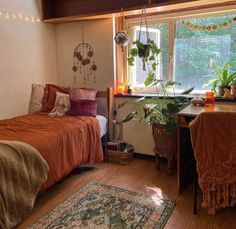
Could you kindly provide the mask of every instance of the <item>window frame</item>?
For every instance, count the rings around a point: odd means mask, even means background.
[[[147,24],[160,23],[168,23],[169,33],[169,53],[168,70],[169,68],[168,75],[168,80],[174,80],[174,76],[175,60],[174,61],[175,53],[174,55],[175,47],[175,40],[176,22],[180,20],[186,20],[194,18],[198,18],[214,16],[221,16],[229,14],[236,14],[236,9],[230,9],[230,7],[225,7],[223,8],[222,7],[215,9],[208,9],[208,11],[201,11],[197,10],[193,11],[187,11],[183,12],[178,15],[176,13],[172,13],[168,15],[162,14],[164,15],[154,15],[147,18]],[[133,91],[134,94],[152,94],[157,93],[158,88],[136,87],[132,87]],[[133,18],[131,19],[127,19],[126,22],[128,30],[128,34],[131,34],[131,41],[135,41],[132,31],[132,26],[139,26],[140,18]],[[125,60],[123,68],[127,70],[123,76],[123,82],[130,82],[132,86],[133,82],[133,77],[129,77],[132,75],[130,69],[133,67],[128,66],[127,60],[126,62]],[[203,95],[207,90],[195,90],[190,94],[196,94]],[[125,53],[128,57],[128,52],[132,47],[132,42],[130,42],[125,51]],[[176,90],[175,93],[179,93],[183,90]]]

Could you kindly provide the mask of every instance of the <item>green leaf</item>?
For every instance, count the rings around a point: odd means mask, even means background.
[[[179,109],[177,105],[173,103],[168,103],[167,106],[169,112],[172,113],[178,113],[179,111]]]
[[[136,48],[132,48],[130,51],[130,55],[135,56],[139,55],[138,54],[138,49]]]
[[[153,72],[154,71],[156,71],[157,63],[155,61],[152,65]]]
[[[129,113],[125,118],[121,120],[121,123],[124,123],[129,121],[132,120],[137,113],[137,111],[132,111],[134,112]]]
[[[188,94],[192,92],[193,91],[195,87],[194,86],[188,89],[183,91],[181,94]]]
[[[154,61],[155,60],[155,56],[153,55],[152,54],[149,58],[149,61]]]
[[[149,71],[148,76],[145,81],[144,83],[146,87],[150,86],[153,82],[155,78],[155,73],[154,72],[150,72]]]
[[[176,122],[172,121],[168,122],[167,122],[165,126],[165,129],[167,133],[172,133],[177,129],[177,125]]]
[[[125,106],[125,105],[129,102],[125,101],[123,102],[117,105],[119,106],[117,108],[119,109]]]

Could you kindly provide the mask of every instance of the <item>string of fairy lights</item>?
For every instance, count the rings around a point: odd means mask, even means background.
[[[0,20],[1,18],[9,20],[13,19],[11,20],[16,20],[18,19],[23,20],[27,22],[35,23],[39,23],[42,22],[40,18],[33,16],[26,15],[22,13],[11,12],[0,10]]]

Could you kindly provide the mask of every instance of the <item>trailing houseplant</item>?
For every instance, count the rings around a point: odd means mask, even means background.
[[[142,14],[140,24],[139,34],[137,40],[132,42],[132,43],[134,47],[129,50],[128,57],[127,59],[130,66],[133,66],[136,57],[142,58],[143,66],[143,70],[146,71],[146,64],[151,61],[152,65],[152,68],[155,72],[158,63],[156,58],[160,53],[161,51],[155,43],[150,37],[148,30],[148,27],[146,14],[146,10],[144,7],[142,10]],[[145,41],[141,41],[141,36],[143,20],[144,20],[145,26],[145,33],[146,31]],[[154,74],[153,72],[149,70],[147,74]]]
[[[211,85],[212,85],[212,91],[216,93],[216,89],[218,86],[218,95],[222,97],[224,94],[224,89],[228,89],[229,90],[231,89],[230,86],[236,79],[236,71],[232,72],[231,72],[229,68],[231,63],[227,62],[222,67],[217,63],[213,64],[213,67],[214,73],[210,78],[203,86],[204,87]]]

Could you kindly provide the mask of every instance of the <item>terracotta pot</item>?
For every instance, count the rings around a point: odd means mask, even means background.
[[[234,98],[236,98],[236,83],[235,85],[231,85],[231,87],[232,93]]]
[[[230,91],[231,87],[229,86],[225,86],[219,85],[218,88],[218,94],[221,98],[224,94],[224,89],[229,89]]]

